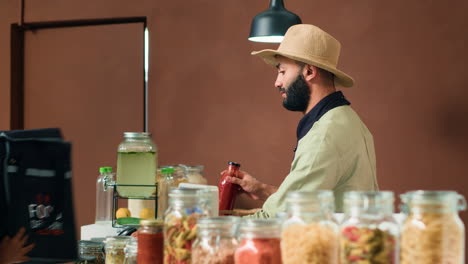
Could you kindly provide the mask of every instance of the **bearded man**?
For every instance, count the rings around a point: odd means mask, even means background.
[[[341,91],[337,91],[336,86],[352,87],[355,81],[348,75],[337,69],[338,60],[341,44],[332,36],[316,26],[303,24],[290,27],[277,50],[262,50],[251,54],[261,57],[268,64],[276,66],[278,73],[275,83],[283,99],[283,105],[287,110],[303,112],[304,116],[300,121],[297,128],[297,143],[290,171],[279,187],[266,184],[259,181],[247,172],[241,171],[238,178],[231,177],[227,180],[240,186],[244,192],[254,199],[265,201],[262,208],[250,217],[263,218],[275,217],[276,213],[286,210],[285,198],[289,191],[333,190],[335,198],[335,207],[338,212],[342,211],[344,192],[353,190],[370,191],[378,190],[374,144],[372,135],[359,117]]]

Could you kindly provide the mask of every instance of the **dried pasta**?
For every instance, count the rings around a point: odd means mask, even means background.
[[[410,215],[403,225],[401,239],[401,264],[418,264],[439,263],[464,264],[464,229],[459,219],[452,214],[434,213],[421,213],[423,214]]]
[[[283,264],[334,264],[338,263],[339,257],[339,241],[336,229],[330,226],[317,223],[312,223],[306,225],[296,224],[285,227],[282,232],[281,251]]]

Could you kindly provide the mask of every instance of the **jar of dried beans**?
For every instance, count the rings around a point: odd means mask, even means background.
[[[210,216],[205,199],[205,195],[201,195],[199,191],[195,189],[172,189],[169,194],[169,207],[166,212],[165,216],[164,237],[164,264],[187,264],[191,263],[192,244],[196,237],[197,233],[197,219],[204,216]]]
[[[279,220],[275,219],[246,219],[240,225],[240,236],[239,238],[240,244],[235,253],[235,263],[238,264],[281,264],[280,236],[281,228]]]
[[[394,207],[394,194],[388,191],[378,192],[369,192],[351,191],[344,194],[344,203],[345,215],[340,229],[341,239],[341,254],[342,264],[374,263],[385,264],[393,264],[398,263],[399,250],[399,225],[393,217]]]
[[[198,228],[197,237],[193,245],[192,254],[192,264],[234,264],[234,254],[238,244],[236,236],[237,227],[240,220],[240,218],[231,216],[222,216],[220,217],[215,217],[199,219],[197,224]]]
[[[465,263],[464,258],[465,251],[464,247],[465,243],[465,234],[464,225],[459,216],[458,212],[466,209],[466,202],[463,196],[453,191],[412,191],[400,196],[403,203],[402,208],[409,214],[402,227],[401,252],[401,264],[408,264],[447,263],[456,264],[460,264]]]
[[[330,211],[330,197],[334,197],[331,191],[315,191],[313,192],[292,192],[288,194],[286,200],[288,211],[288,218],[283,224],[281,248],[282,259],[284,264],[307,264],[311,263],[318,264],[338,264],[339,253],[338,225],[331,216]]]

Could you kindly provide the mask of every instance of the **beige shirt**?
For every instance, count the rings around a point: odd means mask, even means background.
[[[378,190],[376,174],[376,162],[373,138],[370,132],[353,109],[348,104],[331,109],[318,120],[304,137],[299,140],[290,172],[279,187],[277,191],[266,200],[261,210],[248,217],[263,218],[274,217],[277,212],[286,211],[285,199],[288,192],[294,191],[333,190],[335,197],[335,203],[336,211],[341,212],[343,208],[343,198],[344,192],[353,190],[374,191]]]

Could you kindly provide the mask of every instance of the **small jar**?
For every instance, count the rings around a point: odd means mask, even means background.
[[[125,257],[125,255],[124,250],[126,246],[133,238],[129,236],[113,236],[115,237],[110,237],[105,240],[105,250],[106,254],[105,263],[108,264],[123,264]]]
[[[164,244],[163,233],[164,222],[159,220],[140,220],[140,227],[138,231],[138,263],[142,263],[163,264],[163,248]]]
[[[82,240],[78,242],[79,258],[79,264],[104,264],[105,262],[105,258],[103,249],[104,245],[102,242],[93,241],[87,240]]]
[[[344,205],[345,213],[343,222],[340,229],[341,241],[341,254],[342,264],[367,263],[393,264],[398,263],[399,253],[399,225],[393,216],[394,208],[394,194],[388,191],[378,192],[369,192],[351,191],[344,194]]]
[[[194,189],[181,189],[177,188],[170,191],[169,196],[169,207],[165,215],[164,238],[164,264],[170,264],[191,263],[191,250],[193,241],[196,239],[197,231],[197,219],[206,216],[210,216],[207,206],[204,200],[204,196],[201,196],[198,190]]]
[[[331,264],[338,263],[339,257],[339,247],[338,224],[331,218],[330,209],[330,200],[333,195],[330,191],[316,191],[312,192],[289,192],[286,199],[288,218],[283,224],[281,251],[284,264],[309,263]]]
[[[195,166],[184,166],[186,173],[186,177],[189,183],[206,185],[207,184],[207,180],[203,175],[204,166],[202,165],[197,165]]]
[[[237,240],[235,236],[240,218],[231,216],[223,216],[221,217],[202,218],[198,220],[198,227],[197,238],[193,244],[192,255],[192,264],[234,264],[234,254],[238,244]]]
[[[142,186],[134,187],[125,185],[155,185],[156,179],[157,157],[158,159],[157,148],[151,138],[151,133],[124,132],[124,140],[118,145],[117,170],[117,191],[121,197],[146,198],[152,196],[155,191],[155,187],[146,187]]]
[[[401,264],[412,264],[443,263],[460,264],[465,263],[464,255],[465,253],[465,230],[464,225],[459,216],[458,212],[466,209],[466,202],[464,197],[456,192],[452,191],[411,191],[400,196],[403,203],[402,209],[409,215],[403,224],[401,237]]]
[[[281,264],[281,251],[280,247],[281,225],[279,219],[246,219],[240,225],[240,235],[239,239],[240,243],[235,253],[235,264],[264,264],[266,263],[271,264]]]
[[[124,249],[125,258],[124,260],[124,264],[137,264],[138,248],[138,243],[136,239],[131,239],[127,244]],[[151,263],[149,262],[138,262],[141,263]]]

